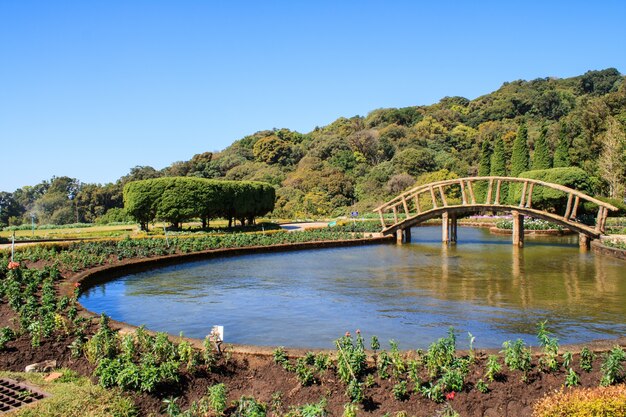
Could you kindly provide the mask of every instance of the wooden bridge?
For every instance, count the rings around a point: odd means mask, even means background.
[[[457,242],[457,218],[472,214],[504,212],[511,212],[513,219],[513,244],[523,246],[525,215],[555,223],[578,233],[581,247],[588,247],[590,239],[597,239],[605,232],[605,225],[609,210],[613,211],[617,208],[574,189],[559,185],[532,179],[490,176],[454,179],[441,181],[415,187],[403,193],[373,211],[379,213],[382,227],[382,233],[386,235],[396,233],[398,243],[410,241],[410,228],[432,218],[442,217],[442,242]],[[552,201],[560,201],[559,206],[566,205],[563,213],[557,213],[554,207],[533,207],[533,195],[542,197],[542,203],[548,198]],[[590,202],[583,208],[587,213],[591,211],[595,212],[595,226],[582,223],[578,217],[581,207],[584,202]]]

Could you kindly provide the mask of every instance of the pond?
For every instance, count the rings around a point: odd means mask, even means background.
[[[427,348],[434,340],[445,336],[450,325],[455,328],[460,347],[467,346],[467,331],[476,336],[475,346],[486,348],[500,347],[503,341],[520,338],[536,346],[536,324],[545,319],[562,344],[626,335],[626,265],[623,261],[579,251],[576,235],[556,238],[526,238],[525,248],[512,247],[509,237],[491,235],[486,229],[458,228],[458,244],[447,246],[440,243],[440,227],[422,227],[412,229],[413,242],[405,245],[388,244],[251,255],[193,262],[125,276],[87,290],[79,300],[84,307],[96,313],[105,312],[114,319],[177,335],[182,331],[187,336],[204,339],[213,325],[224,325],[226,343],[295,347],[332,348],[334,340],[348,331],[360,329],[367,339],[375,333],[381,341],[396,340],[402,349]]]

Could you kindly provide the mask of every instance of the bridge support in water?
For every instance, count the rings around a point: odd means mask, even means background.
[[[524,243],[524,216],[517,211],[511,211],[513,223],[512,228],[512,244],[516,246],[523,247]]]
[[[456,244],[457,240],[457,218],[456,214],[449,214],[445,211],[442,215],[442,243],[451,243]]]
[[[410,243],[411,241],[411,230],[409,226],[408,228],[404,229],[398,229],[396,232],[396,240],[397,244]]]

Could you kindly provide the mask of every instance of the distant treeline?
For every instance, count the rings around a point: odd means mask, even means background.
[[[140,223],[143,230],[147,230],[149,223],[158,220],[170,222],[174,227],[179,227],[182,222],[196,218],[201,219],[203,228],[208,227],[210,219],[219,218],[229,219],[229,228],[235,220],[239,220],[242,225],[254,223],[255,217],[264,215],[274,210],[275,196],[275,189],[270,185],[262,182],[244,181],[227,181],[188,177],[165,177],[131,182],[125,185],[123,193],[125,211]]]

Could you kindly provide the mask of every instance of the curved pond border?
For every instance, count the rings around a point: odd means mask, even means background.
[[[73,275],[59,284],[61,294],[71,296],[74,290],[74,285],[79,282],[83,290],[128,274],[142,272],[167,266],[189,262],[209,259],[261,253],[294,251],[356,246],[386,243],[395,243],[395,236],[387,236],[350,240],[322,241],[237,248],[223,248],[190,253],[147,258],[124,260],[116,264],[91,268]],[[559,346],[559,354],[568,351],[579,353],[584,346],[597,351],[610,350],[614,345],[626,346],[626,336],[613,339],[601,339],[579,344],[563,345]],[[232,353],[259,355],[267,356],[272,355],[277,346],[265,346],[234,344],[225,342]],[[321,349],[289,348],[287,355],[291,357],[301,356],[310,351],[334,353],[333,349]],[[121,334],[133,332],[140,327],[125,322],[121,322],[111,319],[111,323],[120,330]],[[81,305],[79,314],[84,317],[95,319],[100,315],[86,309]],[[203,340],[192,338],[185,337],[181,338],[199,349],[203,349]],[[501,352],[499,348],[478,349],[488,354]],[[181,337],[169,334],[170,341],[180,341]],[[540,354],[539,348],[531,347],[534,355]],[[146,328],[147,332],[154,335],[156,331]],[[603,249],[613,249],[601,245]],[[623,255],[626,260],[626,250]]]
[[[602,242],[602,240],[592,240],[591,247],[594,253],[607,256],[611,256],[619,259],[626,260],[626,250],[605,246]]]

